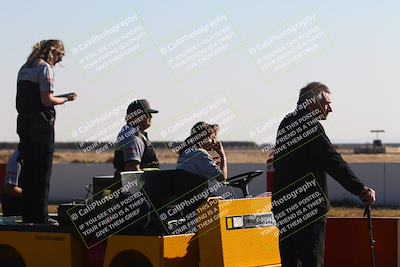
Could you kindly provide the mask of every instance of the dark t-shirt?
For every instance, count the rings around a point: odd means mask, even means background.
[[[53,69],[49,64],[42,60],[40,61],[31,65],[24,64],[19,71],[17,81],[17,87],[16,106],[18,113],[17,128],[17,132],[21,139],[22,149],[29,149],[25,147],[27,143],[37,143],[41,144],[41,147],[51,152],[54,151],[54,134],[55,110],[53,106],[49,107],[43,105],[41,99],[41,92],[54,92],[54,74]]]

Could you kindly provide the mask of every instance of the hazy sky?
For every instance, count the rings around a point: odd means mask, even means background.
[[[324,124],[326,131],[334,142],[366,142],[372,140],[370,129],[385,129],[386,133],[382,136],[384,142],[400,142],[399,111],[399,72],[400,22],[398,1],[148,1],[3,1],[0,20],[2,41],[1,55],[4,63],[0,65],[3,92],[1,99],[2,128],[0,141],[17,141],[15,100],[17,72],[26,59],[34,43],[43,39],[56,38],[62,40],[66,47],[66,55],[61,66],[55,67],[56,79],[55,94],[76,91],[79,99],[57,107],[56,141],[113,140],[122,124],[127,105],[132,99],[147,98],[160,113],[155,115],[149,133],[151,140],[184,139],[195,122],[203,120],[222,124],[221,140],[250,140],[260,143],[273,140],[280,119],[287,112],[294,109],[300,87],[312,81],[321,81],[330,87],[333,97],[333,112]]]

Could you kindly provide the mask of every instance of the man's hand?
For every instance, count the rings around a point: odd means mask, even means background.
[[[364,187],[364,188],[359,196],[362,201],[367,205],[371,205],[375,203],[376,199],[376,194],[374,190],[370,188],[366,187]]]

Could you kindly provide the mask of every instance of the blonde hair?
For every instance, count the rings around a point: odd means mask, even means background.
[[[26,63],[26,64],[30,66],[41,59],[45,61],[50,64],[53,64],[53,56],[52,52],[55,51],[63,54],[64,52],[64,46],[61,40],[42,40],[34,45],[32,48],[32,52],[31,53],[28,57]]]

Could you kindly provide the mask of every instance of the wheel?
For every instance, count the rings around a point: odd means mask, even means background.
[[[120,252],[112,261],[110,265],[110,267],[152,267],[152,265],[145,255],[137,251],[129,250],[125,250],[127,251]]]
[[[0,260],[0,266],[11,267],[26,267],[25,262],[24,264],[23,260]]]
[[[21,254],[13,247],[9,245],[0,245],[0,266],[9,267],[26,267],[26,265]]]
[[[244,197],[250,196],[249,195],[248,185],[252,179],[262,174],[264,172],[261,170],[255,170],[257,171],[252,171],[243,173],[232,177],[228,178],[224,185],[226,185],[239,188],[241,189]]]
[[[152,265],[144,262],[138,262],[134,263],[130,263],[126,265],[122,266],[123,267],[152,267]]]

